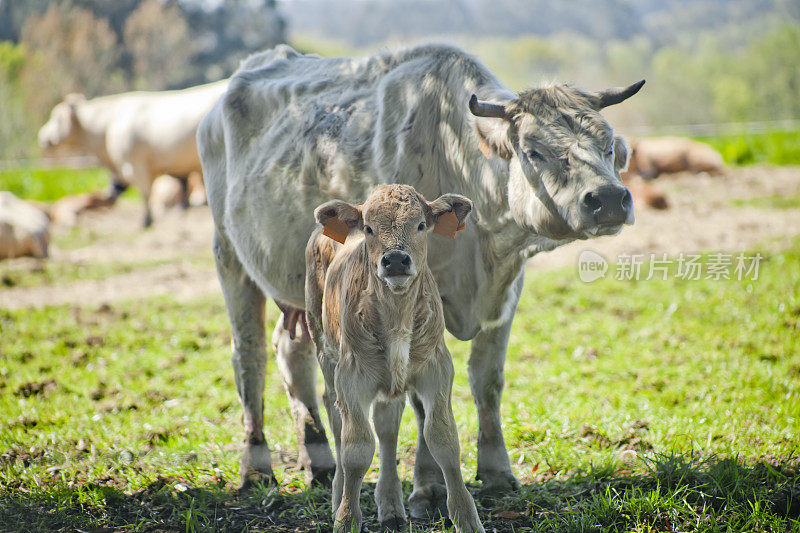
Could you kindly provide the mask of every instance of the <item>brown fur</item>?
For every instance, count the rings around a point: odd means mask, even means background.
[[[334,217],[351,229],[343,245],[323,235],[321,226],[311,235],[306,250],[306,306],[309,327],[323,368],[330,367],[325,360],[334,361],[336,402],[342,421],[342,437],[337,439],[337,471],[334,483],[334,507],[337,531],[359,526],[358,494],[362,477],[371,460],[374,447],[364,412],[373,403],[404,402],[405,391],[414,390],[422,396],[437,398],[437,408],[444,416],[428,424],[443,444],[439,450],[450,462],[442,466],[445,474],[459,478],[451,516],[460,529],[482,532],[473,503],[464,487],[459,468],[452,469],[452,456],[458,465],[458,442],[449,401],[452,381],[452,362],[444,341],[444,316],[436,282],[427,264],[427,235],[440,216],[452,210],[462,223],[471,209],[471,201],[458,195],[445,195],[429,203],[409,185],[385,185],[375,188],[363,205],[355,206],[336,200],[323,204],[314,214],[323,227]],[[389,284],[380,274],[379,264],[385,253],[401,250],[410,255],[413,272],[411,280],[400,286]],[[397,517],[398,502],[376,496],[381,520],[387,520],[386,508],[395,509],[394,520],[405,520],[404,513]],[[430,376],[435,377],[431,394]],[[445,397],[447,405],[438,405]]]
[[[637,140],[631,143],[632,149],[628,170],[628,174],[637,174],[648,180],[654,179],[663,174],[683,172],[718,174],[722,173],[725,167],[722,157],[711,146],[685,138],[673,137],[657,137]]]

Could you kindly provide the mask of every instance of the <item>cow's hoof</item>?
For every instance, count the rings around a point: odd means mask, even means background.
[[[393,517],[383,521],[380,523],[380,527],[381,531],[391,531],[393,532],[402,530],[406,527],[407,523],[404,517]]]
[[[409,498],[409,511],[412,518],[424,520],[439,520],[441,517],[448,518],[447,501],[447,494],[446,487],[441,484],[431,484],[419,488],[415,488]]]
[[[335,474],[335,468],[327,468],[323,469],[312,469],[309,484],[313,487],[319,487],[328,489],[331,488],[333,479]]]
[[[491,474],[479,474],[477,478],[483,482],[478,493],[481,498],[493,498],[500,497],[518,491],[521,487],[520,483],[509,470],[504,472],[495,472]]]

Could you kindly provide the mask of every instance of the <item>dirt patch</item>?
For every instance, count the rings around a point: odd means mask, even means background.
[[[83,240],[89,243],[75,249],[53,247],[51,261],[75,265],[113,261],[124,262],[161,261],[166,263],[111,276],[101,280],[84,280],[63,284],[32,287],[13,287],[13,276],[7,276],[11,282],[0,288],[0,307],[13,309],[51,305],[95,306],[158,295],[169,295],[178,300],[189,300],[206,294],[218,294],[220,290],[211,258],[213,224],[208,207],[170,210],[148,230],[141,229],[141,205],[123,201],[113,208],[85,214],[80,217],[78,229],[54,227],[54,241]],[[755,247],[778,249],[785,247],[800,231],[800,209],[771,209],[735,206],[732,200],[777,195],[794,195],[800,193],[800,168],[776,168],[756,166],[729,170],[724,176],[689,175],[663,176],[653,183],[666,192],[671,208],[664,211],[638,207],[634,226],[624,228],[620,235],[589,241],[578,241],[548,253],[539,254],[530,261],[529,268],[536,271],[575,265],[581,251],[589,249],[597,252],[610,261],[615,261],[620,254],[667,254],[671,257],[683,252],[751,250]],[[5,262],[4,266],[32,269],[42,268],[36,261],[21,259]],[[187,261],[187,257],[202,257],[203,261]]]
[[[620,235],[588,241],[577,241],[553,251],[535,256],[529,263],[530,270],[540,271],[567,266],[577,266],[579,254],[585,250],[593,250],[614,263],[620,254],[644,254],[646,260],[650,254],[674,256],[681,252],[688,253],[711,251],[741,251],[761,247],[765,249],[784,249],[800,231],[800,209],[768,209],[752,207],[736,207],[733,200],[779,195],[788,196],[800,193],[800,167],[775,168],[756,166],[730,170],[723,176],[681,174],[661,177],[652,183],[664,191],[670,204],[670,209],[662,211],[636,206],[636,221],[633,226],[624,228]]]

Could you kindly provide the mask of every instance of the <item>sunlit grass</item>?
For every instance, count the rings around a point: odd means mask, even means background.
[[[479,508],[484,524],[500,531],[647,531],[651,530],[788,531],[800,528],[800,468],[797,461],[800,426],[800,242],[785,252],[766,254],[757,280],[732,281],[617,281],[611,277],[584,285],[573,269],[529,275],[510,340],[503,405],[504,432],[515,471],[525,486],[520,493],[498,500],[482,500]],[[329,529],[329,495],[322,490],[305,491],[302,473],[295,468],[296,446],[283,386],[273,359],[268,360],[265,422],[281,489],[265,487],[244,498],[234,494],[242,429],[230,360],[229,324],[220,295],[182,304],[163,297],[96,307],[67,306],[0,312],[0,523],[11,529],[127,528],[136,530],[251,529],[269,531]],[[461,441],[464,476],[474,479],[477,421],[467,379],[468,344],[448,339],[457,370],[453,398]],[[408,408],[400,436],[400,473],[409,491],[416,430]],[[362,498],[366,520],[376,520],[370,485]],[[269,305],[267,331],[271,331],[279,312]],[[375,481],[375,466],[366,478]]]
[[[100,190],[106,188],[109,184],[109,171],[103,168],[86,168],[82,169],[64,168],[32,168],[8,169],[0,170],[0,190],[9,191],[23,199],[44,202],[56,201],[64,196]],[[135,197],[139,194],[133,187],[124,193],[126,197]]]

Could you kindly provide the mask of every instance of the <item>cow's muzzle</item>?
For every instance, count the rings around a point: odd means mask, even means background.
[[[632,195],[627,188],[612,184],[606,184],[595,190],[586,192],[581,199],[581,207],[586,219],[592,220],[597,227],[603,227],[620,226],[624,224],[632,224],[634,220]]]
[[[381,260],[382,273],[384,277],[401,276],[411,275],[412,261],[410,255],[405,252],[396,250],[384,254]]]
[[[417,272],[413,261],[409,254],[403,251],[395,250],[386,253],[382,256],[378,268],[378,277],[384,281],[393,291],[402,290],[408,287]]]

